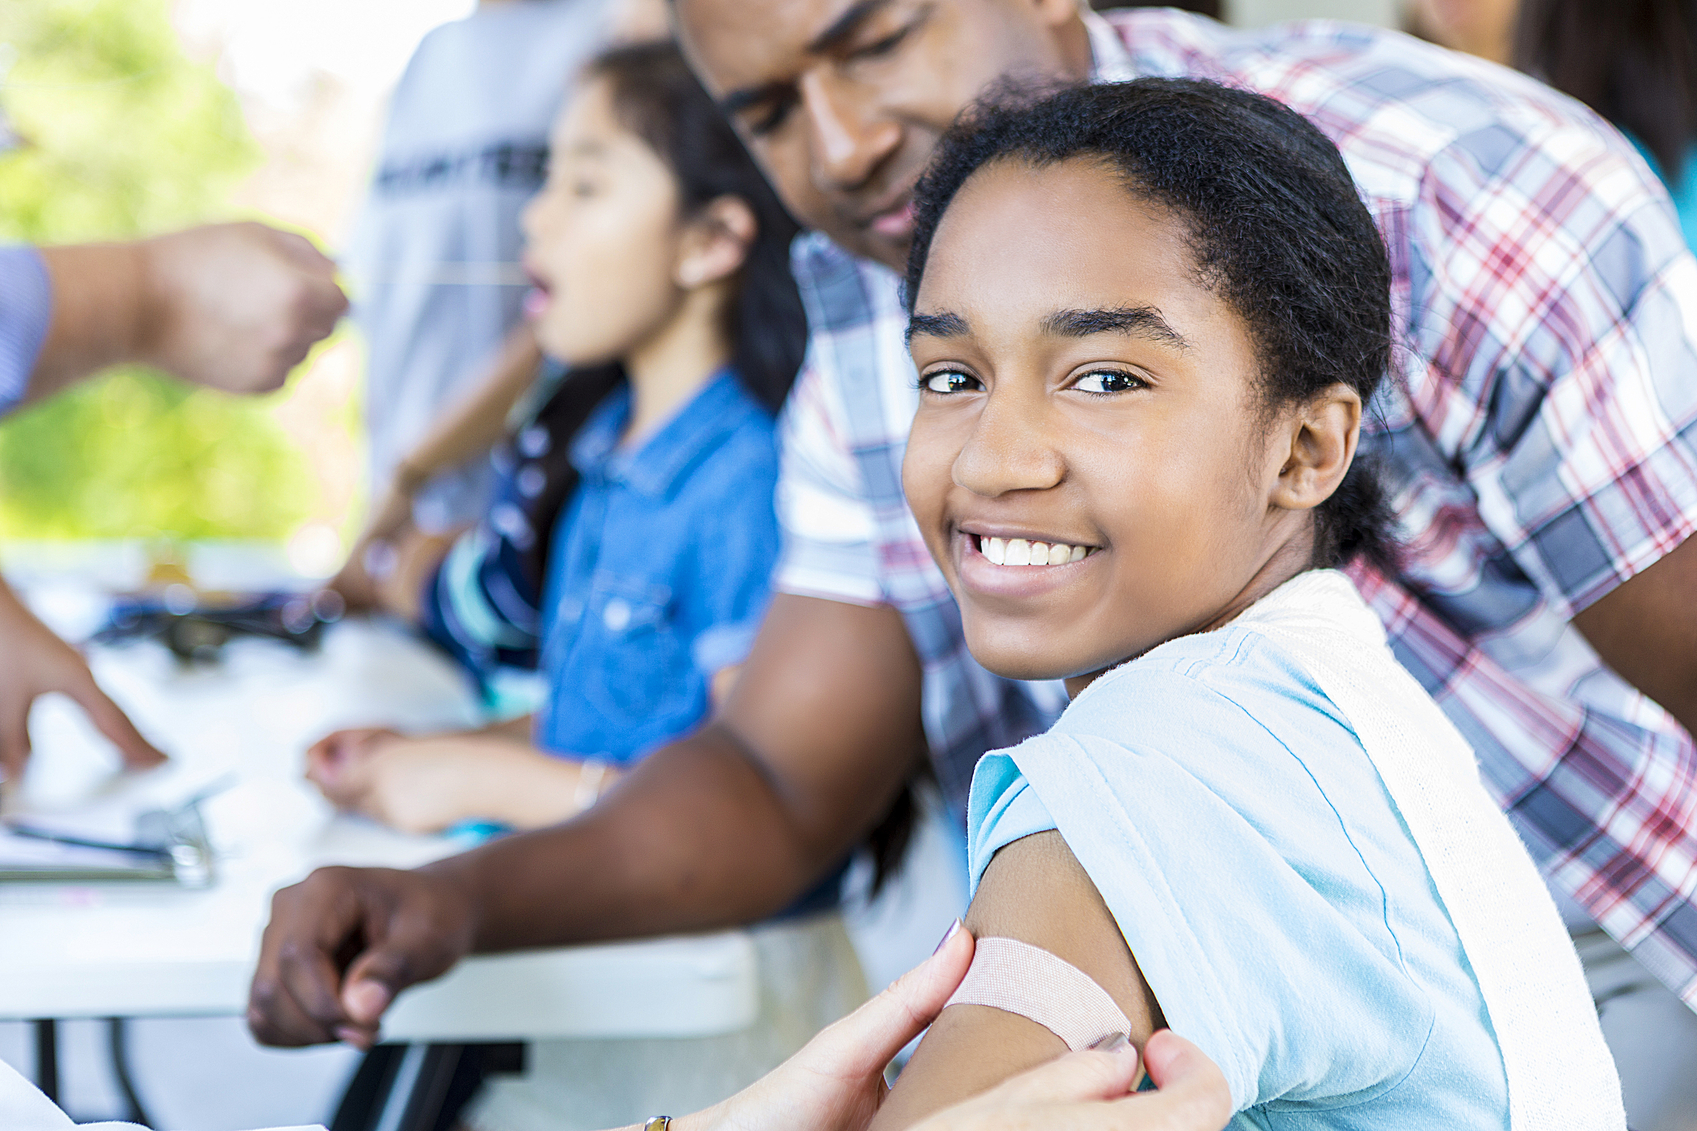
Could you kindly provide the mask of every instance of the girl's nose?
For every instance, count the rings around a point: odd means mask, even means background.
[[[1013,491],[1049,489],[1060,484],[1065,476],[1065,459],[1053,441],[1041,405],[1015,401],[1010,397],[988,396],[971,433],[952,466],[955,484],[983,497],[996,497]]]

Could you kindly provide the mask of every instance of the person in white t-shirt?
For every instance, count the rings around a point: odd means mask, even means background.
[[[520,323],[527,283],[519,262],[519,213],[546,175],[548,132],[574,71],[607,38],[610,0],[484,0],[470,16],[432,30],[415,52],[394,93],[369,189],[346,258],[356,297],[354,316],[368,350],[366,417],[372,485],[387,485],[401,461],[451,403],[467,394],[506,345],[523,350],[523,342],[506,341]],[[478,460],[419,486],[414,510],[425,528],[442,529],[473,520],[486,502],[489,472]]]

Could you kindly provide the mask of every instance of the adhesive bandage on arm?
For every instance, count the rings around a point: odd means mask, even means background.
[[[1130,1036],[1130,1021],[1106,991],[1085,973],[1045,950],[1009,938],[991,937],[978,940],[971,965],[960,986],[945,1005],[968,1004],[987,1006],[1027,1018],[1049,1029],[1073,1051],[1089,1048],[1115,1034]]]

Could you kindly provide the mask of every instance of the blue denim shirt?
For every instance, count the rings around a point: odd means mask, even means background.
[[[768,601],[770,576],[780,545],[773,496],[778,471],[773,419],[725,369],[634,452],[617,446],[631,411],[629,387],[617,390],[597,408],[573,441],[571,457],[582,479],[555,531],[544,585],[541,665],[550,691],[535,723],[538,746],[557,753],[627,763],[698,725],[709,712],[708,685],[714,671],[743,660]]]

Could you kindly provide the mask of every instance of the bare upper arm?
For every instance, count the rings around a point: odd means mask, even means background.
[[[1000,850],[989,865],[969,910],[967,924],[977,938],[1009,937],[1049,951],[1094,978],[1114,999],[1132,1024],[1129,1036],[1140,1048],[1154,1030],[1164,1025],[1161,1014],[1114,919],[1094,885],[1057,831],[1049,831],[1018,840]],[[933,1111],[983,1091],[1006,1078],[1067,1052],[1062,1040],[1036,1022],[984,1006],[955,1005],[944,1012],[916,1051],[874,1124],[874,1131],[905,1127]]]
[[[1573,618],[1576,627],[1611,668],[1674,715],[1690,731],[1697,734],[1697,537],[1693,537],[1635,577],[1625,582]]]

